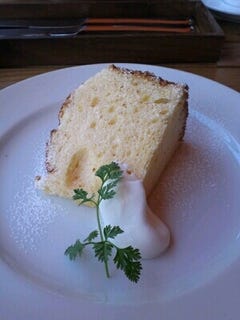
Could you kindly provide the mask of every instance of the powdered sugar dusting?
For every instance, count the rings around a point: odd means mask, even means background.
[[[12,236],[18,247],[27,251],[36,249],[36,245],[39,240],[47,234],[48,225],[52,223],[57,215],[63,214],[63,207],[57,203],[53,197],[46,197],[39,191],[35,189],[32,177],[24,177],[23,179],[24,183],[17,193],[15,194],[12,202],[9,208],[9,214],[11,232]]]

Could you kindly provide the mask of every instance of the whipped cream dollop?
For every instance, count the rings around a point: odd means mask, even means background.
[[[169,246],[170,238],[170,234],[169,230],[166,226],[150,209],[147,205],[144,187],[142,181],[138,179],[132,174],[128,174],[125,166],[121,167],[123,170],[123,176],[118,185],[117,192],[114,198],[102,201],[100,205],[100,210],[102,222],[103,225],[119,226],[124,232],[116,237],[113,241],[116,245],[123,248],[130,245],[140,250],[143,259],[150,259],[158,256]]]

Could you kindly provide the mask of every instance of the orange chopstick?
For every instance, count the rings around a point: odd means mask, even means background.
[[[192,20],[190,19],[176,19],[178,20],[173,19],[169,19],[149,18],[90,18],[86,19],[86,24],[131,24],[156,25],[160,24],[169,25],[192,25]]]
[[[123,25],[85,25],[82,30],[83,31],[89,31],[94,32],[92,31],[101,32],[109,31],[114,32],[125,31],[154,32],[164,32],[183,33],[187,33],[192,31],[192,27],[184,27],[186,28],[181,27],[177,28],[178,27],[171,27],[151,26],[143,26]]]

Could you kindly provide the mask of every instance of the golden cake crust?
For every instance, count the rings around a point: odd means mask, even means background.
[[[174,83],[155,76],[153,73],[121,68],[114,65],[110,65],[99,73],[88,80],[68,96],[62,105],[58,115],[59,123],[58,128],[51,131],[49,140],[46,147],[46,175],[42,177],[38,176],[36,180],[36,186],[48,193],[71,198],[73,188],[81,187],[90,192],[95,192],[99,184],[92,177],[99,166],[114,161],[128,163],[130,171],[134,172],[143,182],[148,195],[157,182],[162,171],[178,146],[179,141],[183,139],[188,113],[188,86]]]

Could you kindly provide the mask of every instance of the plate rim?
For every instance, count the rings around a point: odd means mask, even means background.
[[[0,92],[0,97],[8,91],[15,90],[16,87],[26,86],[33,81],[37,81],[41,78],[43,79],[49,76],[57,76],[61,72],[65,73],[67,68],[70,72],[71,69],[76,71],[85,68],[89,68],[89,66],[94,69],[97,67],[101,68],[111,63],[103,63],[105,64],[98,63],[100,64],[95,64],[80,66],[75,66],[63,68],[52,71],[47,72],[28,78],[4,88]],[[223,88],[225,90],[229,90],[230,94],[237,95],[240,102],[240,96],[238,92],[228,87],[213,80],[208,79],[204,77],[188,72],[170,68],[169,67],[165,67],[150,65],[134,63],[115,63],[116,65],[123,66],[128,66],[126,67],[134,66],[135,69],[139,66],[161,70],[165,69],[172,72],[182,73],[180,74],[200,79],[203,81],[207,81],[218,87]],[[116,308],[112,309],[107,305],[101,307],[101,312],[107,311],[111,317],[114,317]],[[128,317],[131,315],[135,315],[135,311],[131,308],[125,308],[127,309],[120,311]],[[140,307],[141,313],[147,317],[149,317],[149,311],[145,311],[146,307],[145,305]],[[159,311],[159,307],[154,305],[150,303],[152,310],[153,313]],[[93,307],[93,314],[98,317],[99,304],[96,310]],[[167,302],[165,307],[172,309],[171,306],[167,306]],[[197,305],[192,300],[192,306]],[[237,264],[238,269],[240,265],[240,260]],[[68,303],[64,303],[67,309]],[[234,265],[230,267],[235,269]],[[171,313],[171,309],[167,311]],[[191,300],[193,299],[193,295],[190,299]],[[84,315],[87,316],[88,312]],[[186,298],[189,299],[189,297]]]

